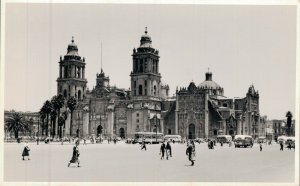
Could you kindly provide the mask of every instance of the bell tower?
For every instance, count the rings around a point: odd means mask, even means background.
[[[67,54],[63,56],[65,57],[60,57],[59,66],[59,76],[57,79],[57,94],[61,94],[66,98],[64,99],[69,99],[70,97],[74,97],[79,100],[81,100],[85,98],[86,92],[86,87],[87,81],[85,77],[85,57],[81,58],[78,53],[78,48],[76,44],[74,42],[74,38],[73,36],[70,45],[69,43],[67,50]]]
[[[160,94],[160,90],[161,76],[159,72],[159,51],[152,47],[152,42],[151,38],[148,34],[147,27],[145,29],[145,34],[141,37],[140,41],[140,45],[136,50],[134,47],[132,56],[133,58],[133,68],[131,74],[130,73],[131,79],[131,95],[133,99],[140,99],[141,97],[154,98],[158,98]]]

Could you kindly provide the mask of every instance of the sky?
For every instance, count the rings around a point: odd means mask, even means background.
[[[271,119],[283,119],[287,111],[295,112],[296,72],[296,6],[210,5],[136,5],[102,4],[16,4],[10,3],[6,5],[5,32],[5,51],[4,110],[38,111],[45,100],[49,99],[57,93],[57,87],[56,80],[58,76],[59,57],[65,55],[72,36],[78,46],[79,54],[86,59],[86,76],[90,90],[95,86],[96,74],[100,72],[101,44],[102,42],[102,66],[104,71],[110,78],[110,85],[115,85],[120,88],[128,89],[130,85],[130,73],[132,69],[132,50],[138,46],[146,26],[152,39],[152,46],[159,50],[160,58],[159,67],[163,82],[169,85],[171,95],[175,94],[176,87],[187,87],[192,80],[197,86],[205,80],[205,72],[212,71],[214,81],[224,88],[224,95],[230,98],[246,96],[249,86],[253,84],[260,96],[260,113]]]

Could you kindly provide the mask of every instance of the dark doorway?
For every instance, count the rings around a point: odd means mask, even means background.
[[[103,128],[100,124],[97,128],[97,136],[100,136],[102,133]]]
[[[120,136],[121,138],[125,138],[125,132],[124,128],[120,128],[119,131]]]
[[[195,139],[195,125],[194,124],[190,124],[189,126],[188,133],[188,139]]]
[[[214,130],[213,133],[216,137],[217,134],[217,130]]]

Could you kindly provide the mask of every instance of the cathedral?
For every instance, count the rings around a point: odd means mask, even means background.
[[[177,88],[175,96],[169,96],[169,86],[162,81],[162,75],[159,68],[160,60],[159,51],[152,46],[152,40],[146,29],[144,35],[141,36],[139,47],[133,49],[132,56],[132,70],[129,74],[131,78],[130,87],[130,91],[110,85],[110,78],[104,73],[103,68],[96,76],[96,83],[91,91],[87,87],[87,80],[85,77],[85,58],[78,55],[78,48],[73,38],[67,49],[67,54],[60,58],[59,65],[59,76],[57,80],[57,94],[63,95],[66,100],[73,96],[77,101],[76,108],[73,113],[72,126],[70,121],[71,115],[67,116],[66,126],[64,130],[65,136],[74,136],[77,130],[80,137],[89,136],[132,138],[136,132],[160,132],[164,134],[177,134],[189,139],[202,138],[210,138],[222,134],[232,135],[241,134],[246,134],[256,136],[260,135],[259,95],[252,84],[249,88],[244,98],[227,98],[224,94],[224,89],[212,80],[212,73],[208,71],[205,75],[205,80],[197,86],[193,81],[186,87]]]

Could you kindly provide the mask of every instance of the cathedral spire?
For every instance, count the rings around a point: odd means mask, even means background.
[[[71,42],[74,43],[74,36],[72,36],[72,38]]]

